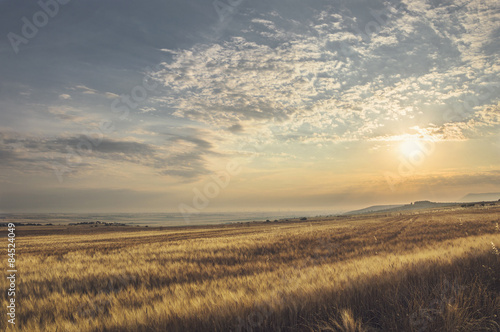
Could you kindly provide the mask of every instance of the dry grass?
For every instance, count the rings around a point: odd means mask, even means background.
[[[115,231],[100,232],[95,229],[67,234],[45,231],[42,236],[21,227],[17,230],[18,263],[17,330],[25,331],[500,331],[500,258],[491,247],[500,245],[499,207],[481,209],[465,209],[385,216],[360,216],[347,219],[314,220],[301,223],[280,223],[188,228],[167,230]],[[6,292],[2,292],[2,308],[7,306]],[[5,331],[8,322],[0,320],[0,329]],[[6,280],[2,279],[0,286],[6,288]]]

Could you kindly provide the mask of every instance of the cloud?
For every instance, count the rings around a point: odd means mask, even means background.
[[[30,160],[47,160],[55,154],[59,157],[73,153],[77,153],[82,156],[89,156],[101,158],[109,158],[117,160],[130,160],[131,156],[141,157],[145,157],[153,155],[155,150],[151,145],[128,141],[120,141],[108,139],[103,139],[99,140],[95,138],[91,141],[88,137],[84,136],[47,138],[41,137],[32,137],[23,135],[16,133],[0,133],[0,147],[4,152],[12,151],[7,156],[13,161],[20,162]]]
[[[59,119],[65,121],[77,123],[82,123],[86,121],[87,119],[88,118],[81,114],[81,111],[73,107],[67,106],[51,106],[48,108],[48,112],[53,116],[54,116]]]
[[[142,163],[155,154],[156,150],[152,145],[133,141],[122,141],[107,139],[101,139],[95,138],[91,140],[87,137],[83,135],[82,136],[49,138],[31,137],[3,139],[3,143],[8,145],[16,143],[18,148],[30,153],[53,153],[64,154],[77,153],[82,156],[93,157]]]
[[[119,98],[119,95],[115,94],[116,93],[107,92],[104,94],[106,98],[110,99],[114,99]]]
[[[97,160],[108,160],[114,162],[125,162],[132,163],[146,167],[159,174],[182,178],[182,181],[193,181],[203,174],[208,174],[206,155],[217,155],[211,142],[197,136],[197,130],[185,130],[191,131],[191,135],[168,134],[165,145],[157,145],[130,140],[121,140],[98,137],[76,136],[51,138],[35,137],[30,137],[19,134],[0,133],[0,155],[2,164],[17,168],[31,168],[35,170],[43,170],[52,169],[55,162],[67,166],[75,171],[93,168]]]
[[[11,150],[5,149],[1,149],[0,147],[0,163],[3,164],[7,164],[9,163],[16,158],[16,157],[15,153]]]
[[[172,61],[162,63],[162,69],[152,75],[165,86],[165,95],[160,100],[166,107],[174,110],[173,115],[221,128],[240,129],[233,124],[273,127],[274,140],[286,133],[303,141],[304,136],[317,134],[330,136],[330,140],[364,140],[402,123],[408,128],[417,125],[424,128],[433,123],[442,128],[441,139],[468,137],[468,132],[457,129],[451,120],[438,113],[436,109],[462,109],[467,100],[474,99],[474,107],[486,106],[496,99],[498,88],[500,67],[495,66],[496,57],[484,50],[499,41],[492,24],[482,28],[483,23],[499,18],[499,5],[492,2],[477,10],[480,0],[461,6],[450,3],[439,4],[404,1],[403,6],[393,7],[389,4],[374,3],[365,8],[348,8],[346,4],[317,11],[304,22],[287,19],[275,13],[262,13],[255,18],[241,14],[239,18],[248,28],[226,40],[216,43],[195,45],[191,48],[172,51]],[[486,96],[480,91],[487,87],[491,92]]]
[[[242,125],[240,124],[235,124],[231,126],[227,129],[231,132],[234,133],[240,133],[244,131],[244,129]]]
[[[72,89],[78,90],[84,94],[88,94],[93,95],[98,93],[98,91],[94,89],[92,89],[84,85],[78,85],[74,88]]]
[[[198,178],[203,175],[210,173],[207,165],[208,163],[206,157],[209,156],[219,155],[214,150],[214,145],[210,142],[200,137],[203,132],[196,129],[190,129],[188,134],[166,133],[167,138],[168,150],[171,151],[165,159],[167,163],[167,169],[163,170],[161,174],[179,177],[188,180],[193,180]]]
[[[0,133],[0,164],[6,173],[10,171],[16,173],[28,175],[28,174],[35,173],[40,174],[40,172],[47,173],[48,170],[52,171],[52,165],[55,163],[65,163],[65,158],[61,155],[58,156],[45,153],[39,151],[40,143],[36,140],[26,139],[26,137],[22,135],[14,133]],[[81,166],[83,168],[89,165],[86,163],[82,163]]]
[[[156,111],[156,108],[152,107],[143,107],[138,110],[142,113],[144,113],[152,112]]]
[[[498,136],[500,131],[500,102],[496,105],[489,105],[475,112],[469,117],[463,120],[446,123],[441,126],[433,126],[421,130],[421,134],[432,137],[436,140],[464,140],[472,138],[486,138],[492,136]]]
[[[70,100],[71,98],[72,97],[68,94],[61,94],[60,96],[59,94],[59,99],[64,100]]]
[[[111,92],[105,91],[107,92],[101,92],[95,89],[88,87],[84,85],[77,85],[69,89],[76,91],[77,91],[85,95],[93,95],[103,97],[107,99],[116,99],[120,97],[119,95]],[[69,95],[63,94],[64,96],[68,96]],[[64,99],[68,99],[70,98],[66,98]]]

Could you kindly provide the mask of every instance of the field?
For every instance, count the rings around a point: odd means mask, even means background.
[[[31,331],[500,331],[500,255],[499,206],[480,208],[464,208],[402,213],[365,215],[346,218],[310,219],[306,221],[294,221],[167,229],[120,227],[58,226],[18,227],[16,243],[18,279],[16,330]],[[7,307],[7,278],[1,278],[2,308]],[[0,322],[0,330],[14,330],[5,317]],[[7,239],[4,228],[1,237]]]

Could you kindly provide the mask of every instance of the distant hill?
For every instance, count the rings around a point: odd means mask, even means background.
[[[491,201],[498,201],[500,198],[500,193],[470,193],[461,199],[460,198],[460,202],[472,202]]]
[[[413,210],[426,209],[443,207],[454,206],[458,204],[456,203],[440,203],[428,201],[418,201],[411,204],[404,205],[404,206],[387,210],[383,211],[384,212],[393,212],[402,211]]]
[[[354,215],[374,213],[386,213],[413,210],[428,209],[455,206],[466,207],[463,205],[472,206],[476,204],[487,203],[491,205],[498,202],[500,199],[500,193],[471,193],[462,198],[459,202],[446,203],[442,203],[427,201],[417,201],[411,204],[399,205],[377,205],[357,210],[350,211],[343,214],[344,215]],[[468,204],[461,204],[467,202]],[[474,202],[475,204],[469,204]]]
[[[377,206],[372,206],[365,208],[344,213],[344,215],[350,215],[361,214],[378,212],[400,207],[402,207],[405,205],[375,205]]]
[[[439,203],[427,201],[418,201],[410,204],[402,205],[383,205],[373,206],[366,208],[345,213],[343,215],[351,215],[371,213],[380,212],[384,213],[385,212],[393,212],[424,209],[443,207],[458,205],[457,203]]]

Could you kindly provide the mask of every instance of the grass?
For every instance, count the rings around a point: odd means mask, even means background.
[[[454,209],[385,215],[358,216],[347,218],[313,219],[306,222],[269,223],[166,229],[94,228],[75,226],[67,228],[18,228],[16,244],[18,256],[17,330],[24,331],[500,331],[500,257],[494,249],[500,245],[498,226],[500,207]],[[0,323],[0,330],[11,329],[4,318]],[[3,290],[1,301],[4,308],[7,304],[7,295]],[[8,289],[6,279],[1,279],[0,286]]]

